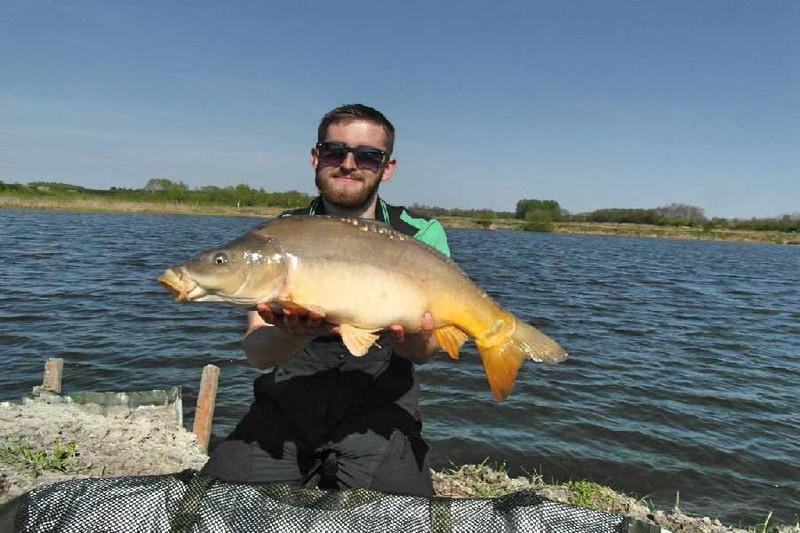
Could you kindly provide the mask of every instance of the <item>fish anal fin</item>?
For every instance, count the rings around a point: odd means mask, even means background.
[[[343,342],[353,356],[362,357],[375,343],[380,336],[373,331],[365,330],[346,324],[340,324],[339,329]]]
[[[460,329],[454,326],[449,326],[438,329],[434,329],[433,333],[441,348],[453,359],[459,359],[459,350],[469,336]]]
[[[507,397],[512,388],[520,366],[526,357],[513,350],[509,350],[511,343],[510,338],[508,344],[500,344],[489,347],[483,347],[478,343],[478,348],[489,385],[495,400],[502,401]]]

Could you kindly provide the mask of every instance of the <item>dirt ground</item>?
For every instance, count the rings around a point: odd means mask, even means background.
[[[163,408],[133,411],[122,407],[108,409],[105,415],[97,408],[67,404],[51,404],[39,402],[22,405],[5,402],[0,404],[0,503],[42,485],[78,478],[166,474],[202,467],[208,457],[197,446],[196,437],[178,425],[171,410]],[[549,499],[574,504],[575,492],[568,486],[545,485],[540,478],[511,478],[503,472],[485,465],[466,465],[456,470],[434,472],[434,485],[438,495],[456,497],[497,496],[520,490],[532,490]],[[689,517],[677,510],[652,510],[642,502],[601,487],[591,494],[589,504],[596,508],[633,517],[672,532],[723,533],[727,532],[778,531],[782,533],[800,533],[799,527],[735,529],[708,518]]]
[[[195,435],[178,427],[171,410],[163,408],[131,411],[127,408],[110,408],[107,417],[92,411],[92,407],[81,407],[71,404],[58,404],[34,403],[26,405],[2,403],[0,407],[0,452],[4,452],[0,457],[0,503],[41,485],[78,478],[162,474],[177,472],[190,468],[199,469],[208,458],[198,449]],[[60,448],[69,448],[70,443],[74,443],[76,455],[56,462],[61,471],[36,467],[45,459],[34,457],[36,450],[52,456],[57,442]],[[26,454],[20,451],[27,448],[34,452]]]

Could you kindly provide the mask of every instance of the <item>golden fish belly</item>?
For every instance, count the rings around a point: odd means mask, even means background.
[[[371,266],[366,264],[325,262],[299,266],[289,272],[288,291],[281,297],[304,307],[323,310],[327,320],[334,323],[351,325],[368,330],[385,328],[392,324],[400,324],[410,331],[420,330],[423,313],[429,309],[429,295],[416,281],[395,271]]]

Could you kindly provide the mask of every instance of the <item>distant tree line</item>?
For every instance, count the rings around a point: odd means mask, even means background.
[[[774,218],[729,219],[719,218],[712,218],[709,222],[712,228],[722,228],[761,231],[775,231],[800,233],[800,215],[783,215],[782,217]]]
[[[0,194],[9,193],[17,195],[44,196],[59,198],[112,198],[122,201],[145,202],[180,203],[209,206],[220,205],[241,207],[246,206],[264,206],[297,207],[307,205],[313,196],[293,190],[285,192],[267,192],[263,188],[255,189],[245,184],[224,187],[208,186],[192,189],[180,180],[176,182],[165,178],[150,179],[142,189],[130,189],[114,187],[107,189],[89,189],[79,186],[54,182],[33,182],[26,184],[10,184],[0,181]]]
[[[765,231],[800,232],[800,213],[773,218],[729,219],[717,217],[707,219],[702,208],[680,203],[648,209],[610,208],[574,214],[564,210],[556,200],[524,199],[518,201],[514,212],[479,209],[446,208],[414,204],[410,208],[421,214],[433,217],[456,217],[469,218],[487,227],[498,218],[514,218],[525,221],[523,228],[538,231],[551,231],[555,222],[582,222],[621,223],[700,227],[706,230],[718,229],[733,229]],[[64,183],[39,181],[26,184],[8,183],[0,180],[0,193],[27,196],[44,196],[60,198],[112,198],[124,201],[183,203],[199,205],[221,205],[242,207],[273,206],[293,208],[307,205],[313,196],[293,190],[285,192],[267,192],[263,188],[255,189],[245,184],[224,187],[208,186],[192,189],[181,181],[174,181],[164,178],[149,179],[142,189],[130,189],[114,187],[107,189],[91,189]]]
[[[703,208],[677,203],[651,209],[602,209],[580,214],[570,215],[566,220],[577,221],[649,224],[655,225],[672,226],[701,227],[705,230],[722,229],[731,229],[767,231],[796,232],[800,231],[800,214],[772,218],[730,219],[720,217],[706,218]]]
[[[676,203],[651,209],[602,209],[586,213],[571,215],[569,220],[578,221],[603,222],[649,224],[671,226],[680,226],[701,227],[708,221],[702,208]]]
[[[572,214],[562,208],[556,200],[522,199],[517,202],[515,213],[503,212],[486,209],[452,209],[413,204],[411,209],[425,215],[437,217],[448,216],[471,218],[479,223],[501,218],[514,218],[526,221],[522,228],[537,231],[551,231],[555,222],[586,222],[643,224],[673,226],[701,227],[706,230],[718,229],[735,229],[765,231],[800,232],[800,214],[790,215],[774,218],[728,219],[716,217],[710,219],[706,217],[702,208],[680,203],[676,203],[649,209],[609,208],[582,213]]]
[[[307,204],[313,199],[310,195],[296,191],[278,192],[266,192],[263,188],[255,189],[245,184],[224,187],[214,186],[204,186],[197,189],[191,189],[182,182],[173,182],[167,179],[150,179],[144,187],[145,192],[150,195],[165,197],[176,202],[203,205],[262,206],[299,207]]]
[[[509,212],[497,211],[489,209],[472,209],[434,207],[413,203],[410,208],[414,212],[431,217],[443,217],[443,216],[468,218],[486,220],[493,220],[499,218],[509,218],[513,217],[513,213]]]

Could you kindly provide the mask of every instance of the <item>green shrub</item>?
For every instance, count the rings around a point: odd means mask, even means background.
[[[525,231],[544,232],[551,232],[554,230],[554,226],[553,222],[549,221],[543,221],[541,222],[529,222],[523,225],[522,229]]]
[[[525,222],[522,228],[525,231],[548,232],[552,232],[554,228],[553,219],[551,213],[544,211],[539,210],[535,211],[530,211],[525,214]]]

